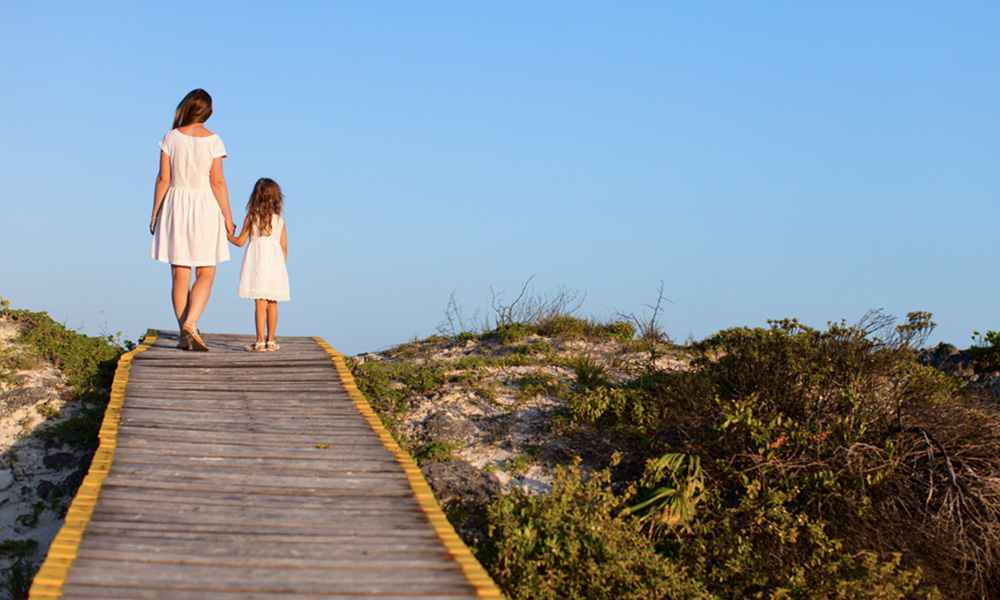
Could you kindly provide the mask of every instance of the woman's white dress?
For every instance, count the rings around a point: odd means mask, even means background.
[[[151,257],[161,262],[190,267],[212,266],[230,259],[224,217],[210,185],[209,173],[213,159],[227,156],[221,138],[214,134],[208,137],[196,137],[185,135],[174,129],[167,133],[159,143],[161,150],[168,155],[170,162],[170,183],[161,207],[151,248]]]
[[[284,254],[280,242],[284,224],[283,218],[275,213],[272,218],[272,226],[269,235],[262,237],[257,227],[252,225],[249,241],[242,263],[238,294],[242,298],[286,301],[290,299],[289,283]]]

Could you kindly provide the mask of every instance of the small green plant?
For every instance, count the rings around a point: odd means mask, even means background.
[[[36,409],[41,416],[45,419],[53,419],[57,417],[61,414],[61,411],[52,406],[50,402],[44,402],[36,406]]]
[[[644,491],[640,502],[627,508],[629,514],[637,515],[640,521],[648,522],[653,527],[661,527],[674,528],[687,525],[695,516],[697,504],[701,501],[705,491],[704,476],[701,467],[699,457],[680,453],[669,453],[658,459],[650,460],[647,464],[645,474],[638,484]]]
[[[533,373],[526,374],[519,379],[517,383],[518,389],[515,396],[518,401],[523,402],[544,395],[549,395],[558,397],[563,395],[564,387],[555,377],[542,371],[537,371]]]
[[[13,540],[7,539],[0,546],[0,554],[13,559],[10,567],[4,570],[4,578],[0,586],[14,600],[26,600],[34,577],[34,568],[32,559],[37,550],[38,544],[34,539],[20,540]]]
[[[531,455],[522,455],[517,457],[504,461],[503,466],[504,470],[514,477],[519,477],[525,474],[530,467],[536,462],[536,458]]]
[[[20,515],[15,519],[17,523],[21,524],[27,527],[33,527],[38,524],[41,514],[48,508],[44,502],[37,502],[32,505],[31,512]]]
[[[458,444],[448,443],[435,440],[427,443],[420,447],[417,451],[413,453],[413,457],[419,467],[428,462],[443,462],[457,459],[454,452],[461,446]]]
[[[553,349],[552,344],[547,341],[538,341],[540,342],[521,344],[515,348],[516,354],[532,356],[541,354],[542,355],[548,355],[552,353]]]
[[[570,361],[571,366],[574,370],[577,380],[577,384],[581,389],[590,390],[603,386],[611,385],[608,379],[608,370],[607,365],[600,361],[589,356],[580,356]]]

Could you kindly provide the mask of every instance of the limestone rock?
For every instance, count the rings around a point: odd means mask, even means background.
[[[430,415],[423,423],[424,433],[429,440],[451,443],[459,443],[468,440],[478,432],[478,427],[469,419],[446,410],[440,410]]]
[[[502,491],[501,483],[495,475],[481,470],[464,461],[458,460],[426,463],[420,470],[432,488],[439,502],[449,508],[459,506],[468,510],[482,510],[494,496]]]

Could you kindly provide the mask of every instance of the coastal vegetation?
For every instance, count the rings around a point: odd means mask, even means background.
[[[79,471],[84,473],[96,449],[98,433],[107,404],[117,362],[121,354],[133,348],[134,344],[118,335],[85,336],[55,321],[46,313],[10,308],[8,301],[0,297],[0,322],[10,331],[16,332],[0,344],[0,392],[11,390],[16,397],[19,387],[30,381],[32,373],[51,370],[65,384],[58,405],[45,401],[32,408],[42,424],[25,428],[23,434],[35,439],[44,447],[71,448],[80,460]],[[61,520],[80,482],[79,478],[71,477],[58,485],[51,485],[46,498],[38,498],[8,526],[15,526],[22,532],[13,539],[4,539],[0,544],[1,590],[15,600],[27,597],[28,588],[43,556],[38,556],[40,543],[31,535],[45,513]],[[4,447],[4,467],[9,468],[20,460],[17,447],[30,440],[21,437],[13,447]],[[6,413],[13,409],[5,399],[2,408]],[[16,504],[24,504],[24,498],[12,498]]]
[[[355,378],[384,421],[423,463],[436,457],[404,424],[416,405],[441,400],[443,387],[459,384],[480,403],[514,407],[530,398],[546,397],[555,408],[545,413],[544,436],[553,448],[534,446],[523,458],[551,466],[555,476],[548,492],[534,493],[514,487],[493,499],[476,521],[463,511],[451,517],[509,598],[860,598],[991,598],[1000,587],[1000,418],[996,396],[972,378],[954,378],[921,360],[921,350],[934,326],[929,313],[911,312],[904,322],[874,310],[856,324],[832,323],[820,331],[791,319],[771,321],[766,327],[735,327],[681,346],[669,340],[660,325],[660,301],[644,316],[626,315],[603,323],[576,316],[564,293],[528,302],[530,309],[517,312],[525,290],[512,305],[494,302],[495,319],[484,327],[466,327],[453,301],[440,335],[411,342],[352,365]],[[977,370],[994,368],[1000,336],[991,332],[977,341]],[[488,472],[508,471],[513,460],[480,466]],[[439,456],[450,461],[463,454],[453,446]]]

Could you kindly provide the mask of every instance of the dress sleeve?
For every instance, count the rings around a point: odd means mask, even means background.
[[[220,137],[216,136],[213,144],[212,153],[212,158],[226,157],[227,155],[224,145]]]
[[[159,148],[170,157],[171,152],[169,140],[170,136],[170,132],[168,132],[161,140],[158,144]]]

